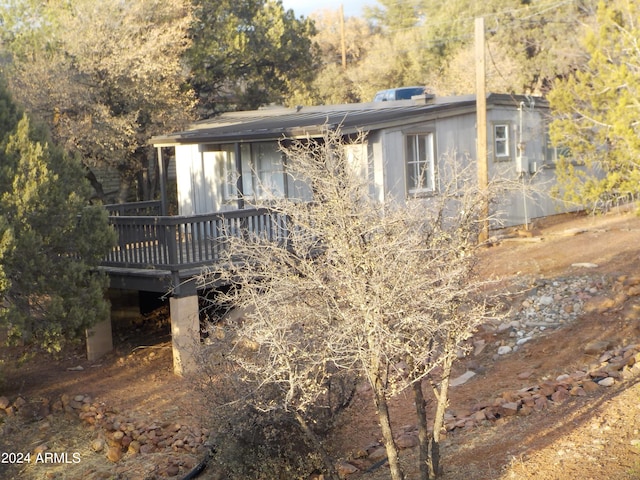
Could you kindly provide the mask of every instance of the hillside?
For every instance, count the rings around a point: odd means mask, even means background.
[[[481,274],[495,283],[491,286],[511,306],[509,320],[483,325],[470,344],[471,352],[456,365],[447,419],[448,431],[443,447],[444,479],[631,479],[640,477],[640,409],[639,398],[640,346],[640,218],[626,212],[594,217],[571,215],[544,220],[529,232],[501,231],[482,253]],[[30,463],[0,463],[0,477],[22,479],[103,479],[180,478],[201,459],[206,437],[206,413],[190,383],[171,375],[171,353],[165,315],[159,311],[132,327],[117,329],[116,352],[93,364],[84,360],[82,347],[57,359],[43,358],[24,348],[2,349],[3,382],[0,390],[1,452],[31,452]],[[389,477],[385,465],[365,473],[374,462],[368,457],[376,448],[380,437],[367,391],[363,387],[330,440],[335,457],[359,469],[348,478],[377,480]],[[412,400],[409,396],[396,399],[393,412],[398,430],[412,435]],[[402,450],[404,460],[413,461],[417,450],[410,448]],[[211,467],[199,478],[219,478]]]

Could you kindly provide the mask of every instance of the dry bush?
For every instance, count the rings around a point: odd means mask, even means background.
[[[236,339],[224,358],[237,368],[247,393],[242,399],[266,415],[275,412],[289,412],[324,461],[326,478],[339,478],[314,427],[318,413],[325,405],[329,386],[339,377],[363,379],[371,385],[393,480],[404,478],[399,464],[388,409],[388,399],[408,388],[414,388],[417,404],[426,476],[437,473],[439,433],[447,400],[448,376],[460,345],[465,341],[488,312],[478,292],[481,283],[473,275],[478,236],[487,206],[487,194],[474,188],[467,171],[449,179],[442,169],[438,196],[379,202],[369,194],[374,190],[361,165],[353,162],[339,132],[328,131],[322,141],[295,142],[285,148],[289,176],[298,171],[296,181],[308,184],[313,197],[311,203],[273,197],[269,202],[276,236],[248,233],[228,238],[228,256],[221,266],[212,268],[201,281],[233,286],[221,295],[221,301],[244,313],[218,327],[223,335]],[[438,402],[437,416],[433,421],[433,434],[428,434],[421,385],[423,379],[436,369],[445,373],[434,386]]]

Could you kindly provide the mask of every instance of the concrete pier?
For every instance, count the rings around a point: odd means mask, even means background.
[[[197,366],[196,355],[200,340],[200,329],[198,295],[194,294],[189,296],[179,297],[174,296],[170,298],[170,309],[174,373],[178,375],[185,375],[195,372]]]

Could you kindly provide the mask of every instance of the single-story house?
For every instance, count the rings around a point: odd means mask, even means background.
[[[459,166],[476,163],[476,96],[442,97],[423,95],[409,100],[293,108],[275,107],[251,111],[226,113],[211,119],[198,122],[185,131],[152,138],[155,147],[174,147],[179,214],[185,216],[242,209],[246,198],[252,199],[252,205],[267,195],[307,198],[310,192],[293,176],[287,174],[287,162],[278,147],[281,141],[321,137],[327,128],[338,129],[346,138],[365,133],[362,143],[349,145],[350,154],[359,161],[360,169],[372,182],[372,195],[382,201],[392,199],[403,201],[412,197],[437,194],[454,163]],[[555,149],[549,145],[547,132],[548,104],[543,98],[490,93],[487,97],[487,141],[489,182],[501,182],[503,193],[492,216],[502,225],[526,224],[533,218],[564,212],[566,206],[550,197],[549,192],[555,178]]]
[[[151,140],[158,150],[163,202],[145,202],[111,206],[111,222],[118,235],[118,244],[100,266],[110,275],[112,289],[169,293],[175,371],[186,372],[193,361],[192,345],[199,342],[200,334],[197,276],[203,268],[219,260],[225,243],[220,237],[249,229],[277,238],[282,227],[268,209],[255,208],[262,200],[275,195],[303,199],[312,198],[308,186],[288,170],[287,160],[279,148],[279,142],[323,137],[330,128],[352,142],[347,144],[348,153],[359,170],[371,183],[370,195],[381,201],[407,202],[416,197],[427,198],[437,195],[447,180],[456,179],[457,166],[470,166],[471,176],[460,177],[466,182],[478,182],[477,166],[485,161],[490,182],[500,182],[501,195],[492,215],[503,225],[516,225],[566,210],[563,204],[551,198],[549,192],[555,181],[555,150],[549,145],[547,133],[548,105],[543,98],[491,94],[486,97],[486,158],[477,159],[477,109],[475,96],[440,98],[424,95],[407,100],[294,108],[267,108],[254,111],[228,113],[196,123],[184,131],[155,137]],[[96,358],[112,347],[110,322],[103,322],[87,340],[89,356]],[[166,184],[167,172],[176,173],[178,215],[168,215]]]

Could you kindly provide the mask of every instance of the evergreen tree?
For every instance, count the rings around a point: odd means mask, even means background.
[[[313,77],[315,55],[310,38],[315,33],[312,21],[302,18],[296,18],[292,10],[285,10],[280,0],[193,0],[195,18],[191,30],[193,44],[187,53],[188,62],[191,68],[191,83],[198,95],[202,116],[209,116],[221,111],[238,109],[243,110],[256,108],[274,102],[281,103],[294,92],[304,90]]]
[[[17,112],[5,90],[0,88],[0,120],[2,127],[0,146],[0,277],[0,295],[3,301],[0,310],[0,323],[8,328],[10,339],[36,342],[48,351],[59,351],[67,341],[80,338],[88,327],[108,317],[108,304],[104,294],[108,278],[94,269],[114,242],[114,234],[109,225],[104,208],[88,206],[90,188],[85,179],[82,164],[48,142],[45,133],[32,127],[26,114],[18,121]]]
[[[617,0],[609,2],[600,1],[598,8],[596,26],[584,37],[584,43],[589,55],[588,63],[568,79],[557,81],[549,97],[555,119],[550,126],[551,141],[556,145],[565,147],[566,156],[558,163],[558,175],[565,198],[595,208],[605,202],[640,195],[640,166],[637,161],[640,150],[640,49],[640,28],[637,21],[640,16],[640,5],[636,2]]]

